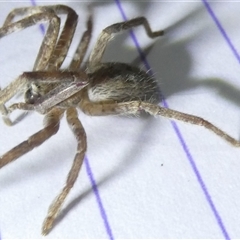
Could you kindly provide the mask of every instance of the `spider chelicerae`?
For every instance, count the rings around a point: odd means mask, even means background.
[[[145,17],[140,17],[127,21],[114,24],[104,29],[99,36],[86,64],[82,64],[90,41],[92,29],[92,17],[90,13],[85,30],[68,69],[59,70],[68,52],[76,28],[78,17],[74,10],[64,5],[54,5],[52,6],[42,6],[14,9],[7,17],[0,31],[0,38],[12,33],[42,22],[48,22],[48,27],[33,68],[32,72],[25,72],[0,92],[0,109],[5,123],[9,126],[13,125],[8,115],[13,111],[19,109],[38,112],[45,115],[44,122],[44,128],[0,157],[0,168],[17,159],[41,144],[58,132],[61,119],[66,111],[67,121],[78,142],[77,151],[65,185],[50,206],[42,227],[42,234],[46,235],[51,229],[64,201],[74,184],[81,168],[86,150],[86,134],[77,114],[76,108],[81,109],[85,114],[93,116],[122,115],[136,115],[143,111],[155,116],[161,116],[205,127],[221,137],[236,147],[240,147],[240,142],[236,140],[217,127],[202,118],[162,107],[157,105],[160,99],[159,89],[156,82],[152,76],[136,67],[121,62],[101,62],[106,47],[108,43],[116,33],[142,25],[150,39],[163,35],[163,31],[152,31]],[[6,102],[23,89],[25,89],[25,101],[6,106]],[[59,14],[66,14],[67,17],[63,28],[60,32],[60,21]],[[23,17],[18,21],[13,21],[16,16]]]

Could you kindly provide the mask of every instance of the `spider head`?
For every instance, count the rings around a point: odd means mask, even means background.
[[[29,104],[33,104],[37,102],[36,101],[41,97],[40,91],[38,90],[40,90],[40,86],[36,84],[33,84],[29,85],[26,92],[25,93],[25,97],[24,95],[25,101],[25,102]]]

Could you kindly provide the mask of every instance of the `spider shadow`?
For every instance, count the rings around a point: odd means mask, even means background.
[[[189,38],[181,42],[170,44],[167,38],[164,39],[159,41],[159,46],[155,47],[155,51],[154,55],[156,58],[151,58],[151,65],[153,69],[157,69],[156,78],[162,80],[158,84],[162,87],[165,98],[167,98],[177,93],[186,91],[200,87],[213,88],[217,88],[220,95],[240,106],[240,91],[235,88],[234,86],[227,83],[223,80],[214,78],[202,80],[192,81],[195,79],[189,78],[189,72],[191,68],[191,58],[187,50],[187,46],[190,40]],[[123,171],[129,170],[129,167],[136,165],[138,156],[138,149],[144,149],[144,145],[143,141],[139,141],[139,143],[132,146],[127,153],[120,166],[107,173],[104,177],[97,181],[99,189],[107,182],[113,180],[121,175]],[[85,198],[91,194],[93,190],[89,188],[68,204],[62,211],[58,217],[54,226],[58,224],[66,215],[78,205],[83,198]],[[151,122],[151,118],[146,117],[146,123],[141,132],[145,132],[146,128],[154,128],[154,126]],[[131,51],[125,49],[124,51],[117,51],[121,54],[117,56],[126,59],[126,55],[131,55]],[[122,35],[113,45],[115,48],[121,44],[128,34]],[[150,54],[153,45],[149,45],[145,50],[146,55]],[[138,57],[133,63],[133,65],[137,65],[140,60]],[[22,119],[25,115],[18,117],[14,122],[14,123]],[[181,79],[176,85],[175,79]],[[171,70],[167,69],[166,66],[171,66]],[[143,138],[142,134],[140,134],[139,139]],[[177,59],[183,59],[183,61],[177,61]],[[182,23],[178,21],[177,25]],[[113,53],[110,48],[110,53]],[[113,56],[116,56],[115,52]]]
[[[154,44],[154,54],[152,55],[153,44],[147,46],[144,50],[146,56],[151,54],[149,61],[152,69],[156,69],[155,78],[159,80],[159,85],[166,99],[176,94],[183,93],[200,87],[203,88],[210,88],[218,91],[217,94],[232,102],[238,106],[240,106],[240,90],[235,88],[234,86],[221,79],[216,78],[202,79],[192,79],[189,75],[192,65],[192,59],[187,49],[188,46],[192,39],[196,37],[195,32],[189,37],[177,42],[173,42],[166,36],[158,40]],[[137,164],[138,156],[138,149],[144,149],[144,144],[142,140],[143,136],[140,132],[138,144],[133,144],[126,154],[125,158],[122,160],[121,165],[107,173],[101,179],[97,180],[98,189],[108,182],[113,180],[121,175],[125,171],[129,171],[129,169]],[[111,59],[116,57],[116,49],[118,49],[117,59],[132,59],[133,51],[136,51],[122,47],[119,48],[128,36],[128,33],[119,35],[108,47],[105,59]],[[93,191],[91,187],[82,193],[68,204],[62,211],[56,220],[55,226],[56,225],[61,222],[62,219],[81,202],[81,200],[89,196]],[[149,127],[154,129],[154,121],[151,125],[152,117],[145,117],[146,124],[141,132],[149,131]],[[167,31],[173,31],[186,21],[190,20],[188,15],[185,18],[178,22],[174,26],[170,26]],[[141,61],[140,57],[138,57],[133,60],[133,65],[138,65]],[[195,16],[191,13],[191,17]]]
[[[186,39],[183,41],[176,43],[169,43],[166,38],[162,43],[162,47],[158,46],[154,48],[154,52],[155,60],[154,57],[151,61],[151,67],[157,70],[155,78],[159,80],[159,85],[160,89],[164,96],[164,99],[168,99],[170,97],[174,95],[183,94],[187,94],[193,90],[201,88],[202,89],[209,89],[213,90],[213,94],[217,94],[228,101],[233,102],[236,106],[240,106],[240,89],[238,89],[233,85],[227,82],[227,80],[216,78],[196,79],[189,77],[189,73],[191,69],[191,65],[192,60],[190,55],[188,54],[187,47],[191,39]],[[145,53],[148,54],[149,50],[150,49],[146,49]]]
[[[17,124],[23,120],[28,116],[31,114],[32,114],[32,112],[26,111],[25,111],[21,113],[12,121],[12,126],[16,125]]]
[[[106,183],[111,181],[117,178],[123,174],[129,171],[131,171],[131,168],[137,167],[138,161],[137,161],[139,153],[138,149],[144,149],[145,145],[145,141],[142,140],[145,138],[145,132],[146,128],[153,131],[155,127],[154,120],[154,119],[148,116],[144,118],[145,123],[141,130],[138,138],[140,140],[137,140],[133,143],[131,143],[131,146],[127,149],[128,151],[125,150],[126,153],[124,158],[118,166],[107,173],[99,180],[97,180],[97,187],[99,188],[103,187]],[[84,199],[85,199],[90,196],[93,192],[92,186],[91,188],[90,188],[86,190],[73,200],[64,208],[62,210],[56,220],[54,224],[53,228],[57,226],[65,217],[68,213],[72,210]]]
[[[127,53],[126,51],[118,51],[116,54],[116,46],[121,46],[124,41],[128,38],[129,38],[129,33],[127,32],[123,32],[120,36],[118,35],[114,41],[114,45],[111,41],[109,44],[104,55],[104,59],[109,59],[114,60],[116,57],[116,61],[120,61],[125,62],[126,57]],[[194,10],[181,19],[165,29],[168,33],[169,32],[176,30],[179,26],[180,28],[186,22],[194,16],[195,16],[201,13],[203,9],[198,6],[194,9]],[[137,12],[140,12],[140,15],[145,15],[143,14],[147,11],[151,4],[151,0],[147,2],[143,2],[139,3],[139,2],[134,3],[137,8]],[[111,0],[103,2],[99,3],[99,2],[86,3],[86,10],[89,6],[91,10],[92,9],[105,5],[109,5],[113,4],[116,5],[116,3],[113,3]],[[23,120],[29,113],[23,112],[14,119],[13,124],[14,125]],[[126,58],[131,60],[132,51],[128,49],[129,55],[130,58]],[[78,2],[73,5],[77,9],[79,6]],[[133,66],[134,65],[138,66],[137,61],[134,60]],[[153,45],[148,46],[146,49],[150,50]],[[136,58],[137,60],[141,60],[140,58]],[[135,48],[131,50],[135,51]]]

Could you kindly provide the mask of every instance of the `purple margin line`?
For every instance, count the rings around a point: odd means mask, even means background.
[[[180,131],[175,121],[171,121],[172,126],[176,134],[185,153],[194,173],[202,190],[209,205],[214,215],[218,225],[223,234],[225,239],[230,239],[229,235],[218,212],[208,191],[205,183],[203,180],[194,160]],[[136,36],[133,31],[130,31],[130,34],[135,45],[144,64],[146,69],[150,72],[149,73],[153,75],[153,71],[152,71],[144,53],[141,48],[136,37]],[[125,22],[127,19],[126,15],[122,7],[120,0],[114,0]],[[168,105],[162,93],[164,107],[168,107]]]
[[[114,239],[110,225],[108,219],[105,208],[104,208],[102,200],[100,196],[99,192],[94,176],[88,159],[86,155],[85,154],[84,161],[86,168],[87,174],[89,178],[97,202],[101,216],[104,223],[105,228],[109,239],[112,240]],[[43,24],[40,24],[40,29],[43,35],[45,32],[45,30]],[[35,0],[30,0],[32,5],[35,6],[37,6]]]

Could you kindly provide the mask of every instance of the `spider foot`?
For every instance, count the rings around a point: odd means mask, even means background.
[[[3,104],[1,104],[0,107],[0,111],[2,114],[2,118],[5,124],[9,126],[12,126],[13,124],[14,123],[10,120],[9,116],[9,112],[5,105]]]
[[[7,126],[13,126],[13,122],[11,120],[8,116],[3,116],[2,118],[4,122]]]
[[[42,235],[45,236],[49,233],[52,228],[54,220],[54,218],[52,217],[46,217],[46,218],[43,223],[42,230]]]

